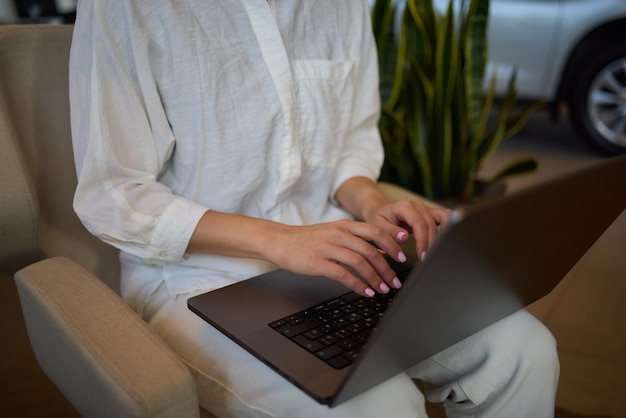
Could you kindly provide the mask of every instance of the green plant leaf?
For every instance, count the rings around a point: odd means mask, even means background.
[[[435,114],[431,121],[435,124],[432,131],[437,139],[436,154],[430,157],[434,159],[433,164],[438,168],[434,177],[436,184],[436,193],[446,195],[450,193],[451,182],[453,145],[455,141],[453,137],[454,129],[452,115],[455,111],[454,106],[459,103],[455,101],[457,89],[457,78],[460,71],[459,64],[460,57],[458,40],[456,32],[455,16],[451,1],[446,12],[438,22],[435,64],[435,91],[433,109]]]
[[[467,15],[463,21],[461,32],[461,40],[463,49],[464,67],[464,78],[465,98],[467,105],[467,116],[469,120],[468,127],[472,136],[477,136],[476,132],[480,127],[480,119],[483,97],[483,88],[484,76],[488,59],[488,49],[487,36],[489,12],[489,0],[477,0],[470,3]]]
[[[387,101],[391,93],[393,87],[396,63],[397,51],[395,36],[393,28],[394,18],[397,8],[391,0],[380,0],[375,3],[372,12],[372,26],[374,35],[376,40],[379,66],[379,82],[382,104]]]
[[[451,0],[444,14],[436,12],[432,0],[407,0],[398,40],[394,39],[392,29],[395,0],[377,0],[374,9],[373,26],[378,44],[381,70],[388,74],[391,81],[381,81],[382,110],[379,125],[386,155],[381,176],[386,180],[396,183],[432,199],[446,198],[473,197],[477,174],[482,166],[500,146],[502,140],[515,134],[524,126],[530,115],[540,107],[538,103],[525,107],[518,106],[516,90],[516,70],[512,75],[502,101],[496,104],[496,84],[494,76],[486,86],[484,81],[488,57],[487,34],[489,14],[489,0],[461,0],[460,13],[456,13]],[[503,171],[503,175],[525,171],[528,165],[514,163],[512,168]]]
[[[517,134],[526,124],[531,116],[538,110],[546,106],[546,101],[537,101],[522,109],[518,114],[511,117],[507,120],[507,128],[505,133],[504,138],[505,139],[509,138]]]
[[[421,54],[421,59],[417,60],[423,64],[432,62],[434,55],[434,45],[436,44],[437,28],[437,17],[435,9],[431,0],[406,0],[406,10],[410,16],[410,20],[418,30],[419,34],[419,38],[415,39],[419,46],[416,50],[417,55]]]
[[[517,72],[515,70],[510,78],[508,88],[501,105],[497,117],[495,130],[485,136],[483,140],[479,142],[479,148],[475,164],[473,170],[478,171],[485,161],[493,155],[506,135],[508,128],[508,116],[515,107],[517,102],[517,97],[515,88]]]

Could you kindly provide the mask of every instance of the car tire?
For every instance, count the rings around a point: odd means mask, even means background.
[[[597,150],[612,155],[626,153],[626,43],[612,46],[594,57],[582,68],[573,83],[569,102],[571,122],[579,135]]]

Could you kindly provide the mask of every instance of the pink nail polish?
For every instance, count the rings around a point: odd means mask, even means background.
[[[381,283],[380,287],[379,287],[382,293],[385,294],[389,293],[390,289],[385,283]]]
[[[375,293],[371,288],[367,288],[365,291],[366,295],[371,298],[372,297],[374,297]]]
[[[420,258],[423,262],[424,260],[425,259],[427,254],[426,251],[423,251],[421,254]]]
[[[407,258],[405,254],[401,251],[398,255],[398,258],[401,263],[403,263],[407,261]]]
[[[394,278],[392,282],[393,285],[395,289],[400,289],[402,286],[402,284],[398,278]]]
[[[397,234],[397,240],[400,241],[404,241],[406,238],[408,234],[406,232],[402,231]]]

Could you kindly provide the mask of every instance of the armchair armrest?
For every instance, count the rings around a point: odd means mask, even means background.
[[[380,188],[387,197],[388,198],[393,201],[406,200],[420,200],[429,206],[433,207],[444,208],[444,206],[440,204],[425,198],[409,190],[394,184],[386,182],[379,182],[378,184]]]
[[[188,368],[156,333],[109,288],[95,276],[72,260],[58,257],[38,262],[17,272],[15,278],[31,345],[43,370],[82,416],[139,417],[198,417],[199,409],[194,381]]]

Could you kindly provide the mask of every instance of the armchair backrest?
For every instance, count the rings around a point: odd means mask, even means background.
[[[69,25],[17,25],[13,26],[0,26],[0,272],[9,273],[36,260],[53,256],[65,256],[78,262],[97,275],[119,294],[119,263],[116,250],[101,242],[86,231],[73,211],[72,202],[77,180],[74,166],[70,127],[68,83],[68,62],[73,27]]]

